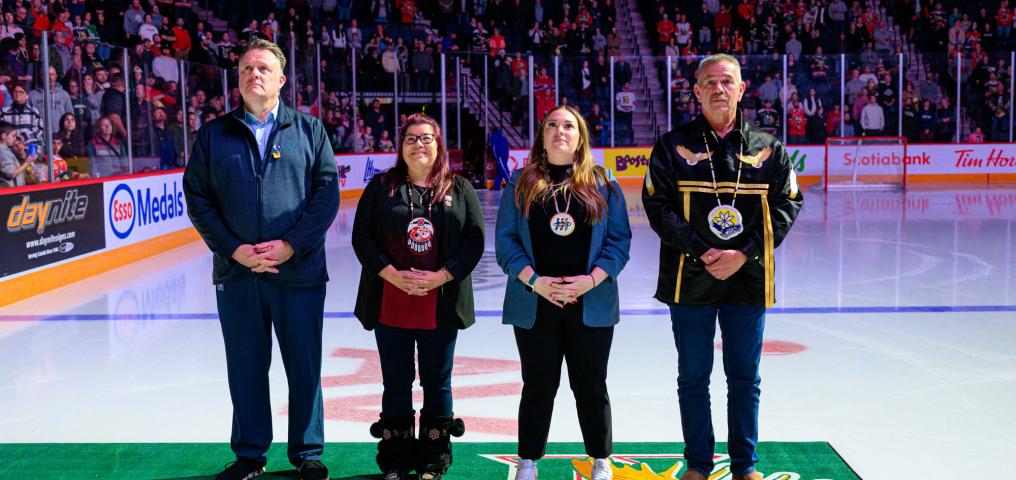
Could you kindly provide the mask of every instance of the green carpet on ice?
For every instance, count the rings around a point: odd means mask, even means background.
[[[233,458],[228,444],[141,443],[97,444],[0,444],[0,478],[65,479],[210,479]],[[757,447],[761,461],[757,466],[767,480],[843,480],[859,478],[827,442],[804,442],[798,443],[764,442]],[[614,443],[614,480],[654,480],[679,478],[687,467],[681,455],[683,443]],[[514,443],[478,443],[456,442],[454,446],[454,465],[445,478],[449,480],[509,480],[513,478],[516,447]],[[375,462],[376,443],[328,443],[322,460],[330,467],[332,480],[381,478]],[[548,445],[547,456],[539,462],[541,480],[583,480],[589,477],[589,465],[581,443],[553,443]],[[267,480],[296,478],[295,469],[288,463],[284,444],[274,444],[269,451],[268,474],[258,478]],[[717,445],[716,467],[712,478],[716,480],[729,479],[729,459],[725,454],[726,445],[721,443]]]

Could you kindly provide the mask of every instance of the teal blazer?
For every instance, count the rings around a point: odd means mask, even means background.
[[[593,327],[605,327],[615,325],[620,320],[617,277],[628,261],[632,234],[623,193],[609,170],[605,172],[613,187],[612,192],[606,184],[600,186],[601,193],[607,200],[608,209],[605,217],[592,226],[591,246],[588,257],[586,272],[590,272],[597,266],[609,274],[608,278],[582,297],[584,324]],[[497,263],[508,276],[503,308],[503,323],[528,329],[534,326],[539,295],[530,290],[517,276],[527,265],[534,266],[533,253],[528,220],[516,206],[514,199],[514,191],[521,169],[513,173],[507,186],[502,192],[496,225],[495,246]]]

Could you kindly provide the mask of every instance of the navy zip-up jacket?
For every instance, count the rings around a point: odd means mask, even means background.
[[[339,203],[339,184],[335,158],[322,123],[317,119],[280,104],[276,122],[269,136],[265,156],[261,158],[254,135],[244,122],[244,109],[239,108],[202,126],[193,145],[183,181],[190,220],[213,253],[213,282],[220,283],[243,276],[299,286],[321,285],[328,281],[324,250],[325,234],[337,214]],[[278,266],[279,273],[256,274],[231,258],[233,253],[241,244],[254,244],[278,239],[285,241],[295,250],[292,258]]]

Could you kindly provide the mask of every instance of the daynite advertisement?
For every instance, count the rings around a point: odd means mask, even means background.
[[[105,240],[107,248],[115,248],[180,230],[191,226],[187,213],[182,184],[182,173],[142,177],[104,183]]]
[[[104,248],[105,244],[102,229],[102,185],[94,184],[4,195],[0,196],[0,212],[3,216],[4,226],[0,231],[0,249],[3,253],[3,260],[0,264],[0,278],[75,257]]]

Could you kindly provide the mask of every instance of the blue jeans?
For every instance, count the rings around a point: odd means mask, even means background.
[[[672,326],[678,353],[678,394],[683,435],[686,444],[684,454],[690,468],[708,476],[712,472],[715,440],[711,419],[709,385],[713,365],[715,332],[718,317],[723,345],[723,367],[727,378],[728,402],[728,452],[731,458],[731,471],[735,476],[754,472],[757,461],[758,419],[760,388],[759,364],[762,350],[765,310],[763,306],[692,306],[670,305]]]
[[[418,349],[419,376],[424,395],[423,407],[421,411],[421,418],[452,417],[452,400],[451,377],[455,344],[458,331],[454,328],[440,326],[432,330],[409,329],[397,328],[378,324],[374,329],[381,364],[383,383],[382,412],[385,417],[398,418],[411,417],[413,413],[412,388],[416,375],[414,355]]]

